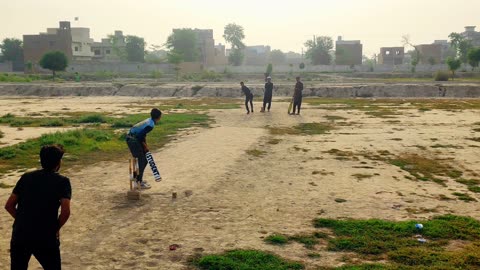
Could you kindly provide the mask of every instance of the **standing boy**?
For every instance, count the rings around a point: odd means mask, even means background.
[[[158,109],[155,108],[151,110],[150,117],[149,118],[139,123],[132,127],[127,135],[126,140],[128,146],[132,156],[138,159],[139,169],[139,174],[136,180],[139,185],[141,189],[149,189],[152,187],[145,181],[143,181],[143,174],[148,162],[146,158],[146,153],[150,151],[146,142],[146,137],[149,132],[152,131],[155,126],[160,120],[162,116],[162,112]]]
[[[268,112],[270,111],[273,93],[273,88],[274,86],[272,82],[270,81],[272,80],[271,77],[267,77],[267,82],[265,85],[265,89],[263,102],[263,106],[261,112],[265,112],[265,109],[269,109],[268,110]],[[267,104],[268,104],[268,108],[267,108]]]
[[[302,82],[300,81],[300,77],[296,77],[296,82],[293,99],[293,110],[292,115],[294,115],[297,110],[297,113],[295,114],[299,115],[300,113],[302,101],[302,92],[304,88],[304,86]],[[297,109],[298,107],[298,111]]]
[[[251,111],[252,113],[254,112],[253,103],[253,97],[254,97],[249,88],[245,86],[244,82],[242,82],[240,83],[242,92],[245,94],[245,105],[247,112],[247,114],[250,114],[250,110],[248,105],[249,103],[251,107]]]
[[[45,270],[61,270],[60,244],[59,235],[60,230],[70,217],[71,186],[69,179],[58,173],[64,153],[63,147],[59,145],[42,146],[40,153],[40,160],[42,169],[24,174],[17,183],[5,206],[5,208],[14,219],[10,250],[12,270],[26,270],[33,254]],[[57,214],[60,207],[60,215]]]

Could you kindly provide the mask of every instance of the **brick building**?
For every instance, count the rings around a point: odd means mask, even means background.
[[[383,47],[380,49],[380,53],[378,56],[378,64],[385,65],[402,65],[404,61],[405,55],[404,47]]]
[[[339,36],[336,42],[335,59],[335,63],[338,65],[350,65],[348,66],[357,65],[362,65],[363,47],[360,40],[354,40],[346,41],[348,40],[343,40],[341,36]]]

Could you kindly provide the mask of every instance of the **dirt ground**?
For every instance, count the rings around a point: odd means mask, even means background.
[[[325,151],[333,149],[355,152],[374,152],[387,150],[393,154],[412,153],[447,158],[464,172],[480,172],[480,143],[465,139],[472,136],[472,124],[479,121],[480,111],[451,112],[434,110],[421,113],[416,110],[406,110],[394,120],[400,121],[393,123],[384,118],[371,117],[360,111],[304,109],[301,116],[290,116],[286,113],[288,104],[276,102],[271,113],[246,115],[242,109],[213,110],[208,113],[216,120],[211,128],[186,131],[154,154],[164,180],[160,183],[154,183],[150,170],[145,173],[153,188],[143,193],[140,202],[127,201],[128,178],[127,155],[124,161],[109,161],[86,168],[64,168],[63,173],[71,179],[73,191],[71,218],[62,231],[62,252],[64,269],[189,269],[188,260],[194,255],[216,253],[233,249],[256,249],[274,252],[282,257],[303,262],[309,270],[319,266],[340,266],[345,254],[328,252],[324,246],[317,250],[321,258],[308,258],[309,251],[299,244],[278,247],[266,244],[262,239],[272,233],[294,234],[314,231],[312,220],[317,217],[336,218],[377,218],[395,220],[424,218],[447,213],[470,216],[479,219],[478,204],[454,200],[438,200],[441,194],[452,198],[453,191],[467,192],[467,187],[453,181],[447,182],[447,187],[431,182],[421,182],[405,179],[408,173],[392,165],[359,157],[359,160],[340,160]],[[0,100],[0,115],[13,111],[12,107],[21,106],[25,114],[37,111],[60,111],[67,106],[72,111],[136,112],[123,109],[131,100],[124,98],[111,97],[107,98],[65,98],[61,104],[53,99],[31,99],[14,101]],[[345,117],[350,124],[339,126],[328,134],[318,135],[271,135],[267,127],[291,127],[301,123],[326,122],[325,115]],[[7,269],[9,261],[8,250],[12,220],[5,211],[0,211],[0,269]],[[14,184],[18,179],[18,175],[1,176],[3,183]],[[247,150],[265,150],[265,156],[257,157],[246,154]],[[5,202],[11,190],[0,188],[0,203]],[[433,144],[457,145],[457,148],[431,148]],[[40,269],[36,261],[32,258],[31,269]],[[168,249],[173,243],[180,246],[175,252]],[[357,174],[366,174],[371,176],[360,180]],[[178,199],[172,200],[172,192],[178,192]],[[279,139],[278,144],[269,143],[273,139]],[[480,199],[479,195],[469,193],[473,198]],[[417,146],[424,146],[428,150],[419,150]],[[336,202],[340,197],[345,203]]]

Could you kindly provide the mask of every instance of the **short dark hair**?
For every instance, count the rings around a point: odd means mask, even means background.
[[[162,112],[159,109],[155,108],[153,110],[152,108],[150,115],[152,119],[157,119],[161,117],[162,116]]]
[[[299,80],[301,79],[300,76],[297,76],[296,79]]]
[[[240,84],[244,84],[243,80],[241,83],[240,81]]]
[[[60,163],[61,159],[62,159],[65,152],[63,146],[61,145],[46,145],[41,148],[40,155],[40,159],[42,168],[46,170],[52,170],[56,168]]]

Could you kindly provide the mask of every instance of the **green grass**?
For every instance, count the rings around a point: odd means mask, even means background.
[[[207,255],[193,261],[194,263],[199,269],[212,270],[286,270],[304,269],[304,266],[300,263],[287,261],[273,254],[261,251],[253,250],[235,250],[231,251],[228,251],[222,254],[216,255]]]
[[[347,120],[347,118],[339,116],[331,115],[327,115],[323,117],[330,121],[334,121]]]
[[[469,194],[458,192],[453,192],[455,193],[451,193],[455,196],[460,200],[462,201],[469,202],[474,202],[472,201],[476,202],[477,200],[469,195]]]
[[[272,145],[276,145],[280,143],[282,140],[280,139],[276,139],[275,138],[268,140],[268,141],[267,143]]]
[[[412,237],[418,233],[415,227],[416,221],[406,221],[396,222],[373,219],[369,220],[347,220],[315,219],[314,226],[318,228],[330,228],[336,237],[329,239],[328,250],[333,251],[347,251],[367,255],[379,255],[398,250],[402,248],[429,247],[433,248],[439,245],[445,245],[448,241],[443,240],[466,240],[473,241],[480,240],[480,222],[472,218],[449,215],[445,215],[436,217],[430,220],[422,221],[424,228],[421,233],[425,237],[431,242],[425,245],[420,243]]]
[[[99,161],[120,159],[123,155],[129,153],[124,138],[126,131],[117,129],[107,126],[97,126],[87,128],[49,134],[45,134],[35,139],[31,139],[21,143],[11,146],[0,148],[0,174],[13,170],[27,168],[33,168],[38,166],[38,152],[41,146],[51,144],[63,144],[66,150],[66,154],[64,160],[64,167],[93,164]],[[148,136],[149,148],[154,149],[162,146],[169,141],[170,137],[181,129],[193,126],[204,126],[208,123],[209,119],[208,115],[198,114],[170,114],[163,118],[161,122]],[[119,120],[131,123],[135,123],[145,119],[149,116],[144,114],[126,116]]]
[[[457,179],[456,182],[466,185],[470,191],[476,193],[480,193],[480,180],[474,179],[469,179],[469,180],[461,178],[462,179]]]
[[[318,238],[313,235],[296,235],[289,238],[290,240],[295,241],[304,245],[305,248],[309,249],[313,249],[319,242]]]
[[[269,244],[276,245],[284,245],[288,243],[289,242],[289,238],[286,236],[279,234],[273,234],[266,237],[264,241]]]
[[[140,101],[126,107],[136,108],[148,110],[152,108],[152,107],[156,107],[162,110],[180,109],[191,110],[197,110],[204,111],[202,110],[221,109],[236,109],[241,108],[242,103],[241,103],[240,99],[226,98],[210,98],[199,98],[177,99],[166,99],[146,101]]]
[[[325,134],[334,129],[332,125],[328,123],[302,123],[293,127],[269,127],[269,130],[272,135],[318,135]]]
[[[5,135],[3,131],[0,130],[0,138],[4,138]]]

